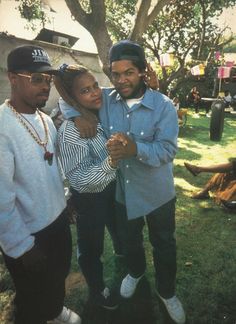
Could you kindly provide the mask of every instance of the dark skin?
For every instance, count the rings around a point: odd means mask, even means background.
[[[128,158],[133,157],[137,155],[137,147],[135,142],[129,138],[126,134],[120,133],[116,133],[111,136],[111,137],[107,142],[107,147],[112,160],[117,161]]]
[[[98,121],[85,118],[81,117],[77,117],[76,119],[75,117],[75,123],[76,125],[80,130],[81,137],[86,138],[91,138],[95,136],[96,136],[97,128],[97,123]],[[144,71],[138,71],[139,79],[145,82],[148,86],[150,88],[155,90],[158,89],[159,85],[158,79],[157,79],[155,71],[152,68],[150,64],[147,64],[146,70]],[[134,66],[131,61],[129,61],[132,65],[133,66]],[[114,85],[116,84],[113,81]]]
[[[144,93],[146,89],[146,82],[151,88],[158,89],[158,81],[154,72],[150,65],[147,65],[147,71],[141,71],[134,65],[132,61],[126,60],[122,60],[120,61],[116,61],[112,63],[111,68],[112,80],[115,87],[119,94],[125,99],[133,98],[137,98],[141,97]],[[132,157],[137,155],[137,150],[136,143],[129,138],[126,134],[118,133],[117,134],[113,134],[107,143],[107,147],[112,161],[116,164],[119,160]],[[75,122],[80,131],[82,137],[90,138],[96,136],[96,129],[97,123],[88,121],[85,118],[78,117]]]
[[[184,164],[187,169],[192,175],[197,176],[198,174],[202,172],[217,173],[228,173],[232,171],[233,171],[234,166],[232,162],[225,163],[216,165],[203,166],[199,166],[195,165],[185,162]],[[211,184],[207,183],[205,187],[200,191],[193,195],[192,194],[192,198],[197,199],[204,199],[209,198],[209,192],[212,188]]]
[[[8,76],[11,86],[11,93],[10,104],[20,113],[32,114],[35,113],[36,109],[44,107],[48,99],[50,92],[50,83],[45,81],[40,84],[35,85],[30,82],[29,78],[20,76],[16,73],[8,72]],[[30,75],[30,72],[26,71],[23,71],[22,74]]]
[[[119,93],[124,99],[136,98],[140,98],[144,93],[146,89],[143,79],[143,74],[131,61],[127,60],[123,60],[119,61],[112,62],[111,69],[113,77],[113,82],[116,89]],[[137,154],[137,147],[135,142],[129,138],[126,134],[120,133],[116,133],[111,136],[107,143],[107,147],[112,160],[118,161],[124,159],[136,156]]]

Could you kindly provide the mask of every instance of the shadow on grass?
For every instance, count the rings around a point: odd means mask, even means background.
[[[220,141],[211,141],[209,132],[210,128],[210,119],[202,116],[198,119],[194,119],[191,114],[188,118],[188,121],[186,127],[180,127],[179,132],[179,139],[186,139],[188,142],[188,148],[191,152],[191,154],[195,154],[194,149],[195,147],[200,145],[210,147],[210,148],[217,144],[226,145],[232,142],[236,138],[235,131],[236,122],[236,118],[231,118],[226,113],[224,121],[224,130]]]
[[[214,142],[209,140],[209,119],[203,116],[195,120],[190,116],[186,127],[181,129],[179,137],[180,148],[175,161],[175,171],[177,198],[176,213],[176,229],[178,261],[177,284],[177,293],[184,305],[188,319],[186,324],[236,324],[236,242],[235,238],[236,222],[236,215],[232,215],[215,204],[211,198],[206,201],[197,201],[190,198],[193,191],[200,189],[210,177],[209,174],[193,177],[183,166],[184,161],[199,160],[203,163],[224,161],[235,155],[236,119],[226,117],[223,136],[221,142]],[[120,299],[120,305],[118,309],[112,312],[94,306],[87,302],[88,294],[87,286],[78,269],[76,253],[76,234],[75,227],[72,227],[73,237],[73,257],[71,271],[79,275],[72,278],[73,287],[70,287],[64,304],[83,316],[83,324],[173,324],[164,307],[154,295],[155,288],[154,283],[152,249],[148,241],[148,235],[146,227],[144,233],[147,264],[146,278],[141,281],[134,296],[128,300]],[[104,256],[105,278],[109,286],[113,287],[118,292],[121,281],[126,274],[127,270],[121,260],[115,259],[112,253],[113,248],[108,234],[105,241],[105,252]],[[5,268],[0,266],[0,324],[10,324],[3,320],[2,313],[6,319],[10,300],[9,296],[13,295],[13,285]]]
[[[93,305],[89,300],[85,304],[81,316],[84,324],[175,324],[168,315],[164,306],[157,299],[157,297],[153,296],[151,287],[147,279],[144,277],[140,282],[134,295],[129,299],[125,299],[121,297],[118,298],[119,305],[116,310],[107,310],[100,307]],[[119,295],[119,291],[116,291],[117,296]]]

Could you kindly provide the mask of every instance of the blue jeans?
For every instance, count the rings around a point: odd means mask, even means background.
[[[172,297],[175,293],[176,261],[175,219],[175,199],[172,200],[153,211],[145,217],[149,233],[149,239],[153,249],[153,257],[157,290],[162,297],[167,298]],[[124,205],[117,203],[116,209],[117,213],[117,227],[119,235],[123,245],[124,253],[126,262],[130,275],[136,278],[144,274],[146,267],[146,262],[145,253],[143,245],[143,229],[145,222],[144,217],[140,217],[136,219],[130,220],[127,219],[126,209]]]

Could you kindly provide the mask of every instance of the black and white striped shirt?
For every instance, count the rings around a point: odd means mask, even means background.
[[[108,152],[106,146],[106,140],[104,132],[99,123],[97,127],[97,135],[92,138],[81,138],[79,130],[75,126],[73,121],[68,120],[63,122],[58,132],[58,139],[59,156],[64,173],[72,188],[73,188],[79,192],[89,192],[91,193],[103,191],[108,184],[116,178],[116,170],[109,165],[108,160]]]

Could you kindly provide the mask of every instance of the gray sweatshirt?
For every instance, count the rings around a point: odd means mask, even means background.
[[[19,257],[32,248],[34,244],[34,238],[32,234],[41,230],[53,222],[60,214],[66,206],[62,178],[57,163],[55,152],[56,130],[51,119],[46,114],[42,114],[48,125],[49,138],[47,150],[54,153],[53,163],[50,166],[44,159],[44,149],[33,138],[6,104],[0,105],[0,245],[4,252],[9,256],[15,258]],[[43,141],[45,137],[45,131],[41,119],[37,113],[33,114],[24,114],[25,118],[34,126]]]

